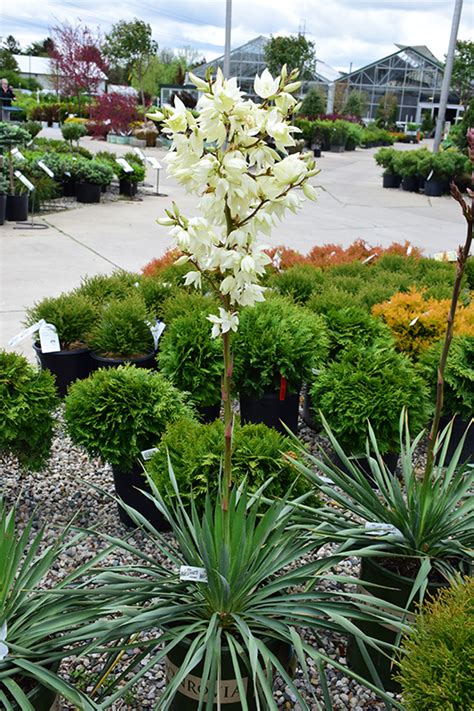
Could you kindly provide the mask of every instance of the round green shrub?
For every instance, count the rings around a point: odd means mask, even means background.
[[[189,313],[198,311],[205,314],[215,313],[217,305],[216,299],[209,295],[204,295],[196,291],[190,292],[183,289],[172,288],[169,297],[163,303],[162,311],[163,319],[166,324],[171,324],[173,320]]]
[[[73,163],[73,168],[72,177],[76,178],[80,182],[98,185],[108,185],[112,182],[113,176],[113,171],[109,163],[107,161],[79,159]]]
[[[330,285],[320,293],[314,293],[305,306],[314,313],[323,315],[337,308],[352,307],[359,305],[359,299],[352,294],[335,286]]]
[[[286,379],[289,392],[296,392],[303,382],[310,374],[313,367],[319,367],[327,354],[328,342],[326,327],[323,319],[305,308],[296,305],[281,297],[275,297],[242,311],[239,328],[234,339],[234,383],[237,390],[250,396],[260,397],[265,393],[279,390],[282,377]]]
[[[192,400],[197,406],[212,406],[221,401],[221,380],[223,372],[223,355],[221,339],[211,339],[211,325],[204,312],[196,311],[191,311],[174,319],[165,331],[162,337],[158,357],[158,363],[161,371],[178,389],[189,392]]]
[[[180,493],[184,500],[193,501],[199,510],[203,509],[208,488],[214,498],[218,493],[222,462],[224,433],[224,423],[219,420],[209,424],[202,424],[183,418],[170,425],[163,436],[158,450],[146,466],[158,488],[172,499],[175,495],[169,479],[167,454],[169,454]],[[238,485],[246,477],[249,490],[254,492],[270,478],[272,483],[265,489],[265,495],[271,497],[283,497],[294,484],[294,495],[306,492],[308,488],[304,481],[298,477],[297,471],[285,457],[284,453],[291,454],[293,448],[292,441],[276,431],[261,424],[250,424],[242,426],[235,425],[233,442],[233,480]]]
[[[145,303],[139,294],[133,294],[126,298],[106,305],[90,335],[89,344],[92,351],[103,357],[132,357],[146,355],[154,351],[154,341],[148,322],[148,315]]]
[[[193,411],[186,403],[185,395],[179,391],[159,373],[129,365],[95,371],[87,380],[77,381],[70,386],[65,402],[65,415],[68,431],[74,443],[83,447],[92,456],[99,456],[122,471],[130,471],[142,451],[157,445],[167,426],[180,417],[193,417]]]
[[[145,276],[140,276],[138,290],[146,305],[147,310],[151,317],[163,320],[163,305],[169,298],[172,291],[171,285],[153,277]]]
[[[315,291],[321,291],[325,280],[322,270],[309,265],[296,265],[274,275],[270,278],[269,285],[281,294],[290,298],[296,303],[304,305]]]
[[[127,159],[128,164],[133,168],[133,172],[127,172],[120,164],[116,163],[114,166],[114,171],[119,179],[120,180],[125,180],[134,183],[142,182],[145,178],[146,172],[145,166],[134,153],[134,159],[128,158]]]
[[[474,578],[456,581],[452,587],[443,589],[435,600],[428,602],[417,616],[412,634],[404,639],[402,646],[403,655],[401,659],[398,680],[401,684],[404,705],[407,711],[472,711],[474,696],[474,676],[472,672],[474,668]]]
[[[372,425],[381,453],[399,451],[399,421],[402,407],[407,409],[411,431],[418,433],[426,424],[429,416],[428,389],[422,377],[408,358],[390,348],[382,348],[377,344],[367,347],[362,345],[344,350],[340,358],[328,364],[316,378],[310,390],[315,412],[321,411],[340,444],[349,452],[360,454],[365,452],[365,443],[368,435],[367,420]]]
[[[79,139],[87,135],[87,130],[85,126],[80,123],[71,122],[69,123],[64,123],[61,127],[61,132],[64,139],[65,140],[70,142],[75,141],[79,141]]]
[[[336,358],[347,349],[356,346],[370,346],[377,342],[383,346],[390,347],[395,345],[390,329],[382,322],[368,313],[362,308],[353,306],[344,308],[336,308],[328,310],[324,316],[327,326],[329,341],[328,361]]]
[[[0,453],[16,456],[23,467],[33,470],[41,470],[49,456],[54,427],[53,411],[59,405],[54,378],[49,371],[39,371],[32,367],[23,356],[10,352],[0,351]]]
[[[76,291],[101,307],[112,301],[124,299],[134,294],[139,286],[140,278],[139,274],[120,270],[114,272],[110,275],[101,274],[90,277],[86,277],[82,279],[81,284]]]
[[[29,326],[41,319],[56,326],[60,343],[61,350],[70,350],[83,346],[87,340],[98,318],[98,311],[96,306],[83,295],[73,292],[71,293],[64,293],[57,297],[48,297],[38,302],[28,310],[25,325]]]

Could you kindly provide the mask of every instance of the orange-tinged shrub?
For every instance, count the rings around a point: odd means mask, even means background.
[[[450,305],[450,299],[438,300],[424,297],[425,290],[418,291],[414,286],[410,291],[397,293],[389,300],[373,306],[372,313],[381,318],[390,328],[395,339],[398,350],[415,359],[430,346],[444,337]],[[454,334],[461,334],[474,335],[474,302],[471,302],[467,307],[458,306],[454,323]]]
[[[308,260],[306,256],[293,249],[281,245],[276,247],[265,250],[266,254],[268,254],[272,260],[274,268],[281,270],[283,270],[298,264],[305,264]]]
[[[142,273],[147,276],[154,277],[158,277],[163,270],[173,264],[182,255],[179,249],[171,249],[166,251],[162,257],[153,259],[142,268]]]

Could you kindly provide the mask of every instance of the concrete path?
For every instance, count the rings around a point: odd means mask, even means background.
[[[0,291],[1,347],[20,330],[26,307],[46,296],[53,296],[77,286],[82,276],[110,272],[117,268],[139,270],[151,259],[162,254],[172,243],[165,229],[155,223],[174,199],[186,215],[195,214],[196,202],[162,172],[159,191],[165,196],[146,195],[139,201],[122,200],[99,205],[81,206],[35,218],[49,227],[43,230],[32,230],[8,222],[0,228],[1,287]],[[306,253],[314,246],[334,242],[346,246],[356,239],[363,239],[372,245],[408,240],[429,254],[442,250],[455,249],[464,236],[464,222],[458,206],[450,197],[430,198],[397,190],[384,190],[381,186],[381,169],[376,166],[373,156],[377,148],[340,154],[326,153],[318,162],[321,172],[312,182],[320,187],[318,202],[306,202],[299,214],[288,217],[265,242],[274,245],[285,245]],[[111,145],[85,138],[80,143],[94,152],[108,148],[121,155],[131,148]],[[147,149],[146,154],[155,156],[162,164],[166,153],[163,149]],[[148,168],[147,179],[151,193],[156,182],[156,172]],[[25,341],[17,350],[31,355],[31,345]],[[50,129],[49,134],[56,137],[59,132]]]

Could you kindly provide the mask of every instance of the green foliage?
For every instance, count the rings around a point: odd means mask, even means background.
[[[129,471],[137,460],[141,451],[157,445],[168,424],[181,417],[192,417],[192,411],[186,403],[185,396],[159,373],[128,365],[116,368],[98,369],[87,380],[77,381],[70,386],[66,400],[65,415],[68,431],[75,444],[83,446],[91,456],[99,456],[122,471]]]
[[[165,323],[170,324],[177,318],[190,313],[198,311],[201,313],[208,314],[215,311],[216,307],[216,300],[211,296],[201,294],[195,290],[189,291],[182,289],[177,290],[173,289],[170,293],[170,297],[163,302],[162,312]],[[164,284],[169,283],[165,279]]]
[[[260,397],[267,392],[274,392],[279,390],[282,377],[286,378],[289,392],[295,392],[314,367],[319,367],[327,352],[328,341],[325,324],[321,318],[302,307],[295,305],[280,296],[246,309],[241,313],[239,329],[234,338],[234,383],[239,392],[252,396]]]
[[[460,104],[466,106],[471,98],[474,96],[473,82],[474,70],[474,41],[468,41],[458,40],[456,43],[451,79],[451,85],[460,98]]]
[[[398,113],[398,103],[396,95],[391,93],[386,93],[379,100],[376,112],[376,119],[375,119],[377,126],[389,129],[395,127]]]
[[[326,109],[326,100],[323,92],[315,88],[311,88],[304,98],[299,111],[300,114],[309,118],[315,118],[319,115],[325,113]]]
[[[198,511],[202,512],[208,490],[213,499],[218,496],[220,472],[222,461],[222,444],[224,436],[224,424],[220,419],[206,425],[183,418],[168,427],[160,443],[159,449],[145,467],[161,493],[172,500],[176,495],[169,478],[167,458],[169,454],[181,496],[188,502],[192,499]],[[233,441],[233,479],[237,486],[246,479],[249,491],[254,492],[268,480],[270,485],[265,489],[265,497],[283,497],[287,495],[292,485],[295,496],[308,490],[306,484],[296,476],[294,467],[283,455],[292,453],[292,441],[273,429],[261,424],[235,426]]]
[[[454,149],[449,151],[444,151],[434,154],[428,153],[421,156],[419,160],[419,167],[418,172],[426,180],[431,173],[433,179],[449,181],[461,177],[465,174],[470,172],[470,159]]]
[[[53,139],[49,139],[42,137],[37,137],[34,141],[34,147],[48,152],[53,151],[57,153],[68,154],[75,156],[79,156],[88,160],[93,158],[92,153],[82,146],[71,145],[71,144],[63,140]]]
[[[468,422],[474,413],[474,336],[458,335],[453,337],[450,348],[444,376],[444,412],[449,416],[456,414]],[[434,345],[423,354],[420,363],[427,382],[431,388],[433,401],[436,393],[437,372],[443,343],[442,341]]]
[[[204,311],[195,310],[174,319],[165,331],[160,343],[158,362],[161,371],[179,390],[188,391],[193,402],[200,406],[213,406],[221,400],[221,379],[223,371],[223,354],[220,339],[212,339],[210,335],[211,331],[211,325]]]
[[[82,279],[80,287],[76,291],[89,299],[98,306],[103,306],[110,302],[127,298],[135,293],[140,280],[140,275],[122,270],[118,270],[109,275],[100,274],[90,277],[87,276]]]
[[[301,304],[305,304],[310,298],[314,291],[319,290],[326,281],[321,270],[310,265],[295,265],[272,276],[269,281],[269,285],[281,294],[290,298],[296,303]]]
[[[73,168],[72,175],[81,182],[99,185],[107,185],[111,183],[113,178],[113,171],[108,162],[93,159],[91,160],[79,159],[73,163]]]
[[[396,154],[393,162],[394,172],[403,177],[408,177],[420,175],[420,164],[422,160],[430,159],[431,153],[425,148],[420,148],[422,149],[400,151]]]
[[[270,72],[275,76],[281,72],[282,67],[286,64],[289,72],[294,69],[299,69],[299,80],[305,80],[312,79],[316,67],[315,48],[314,43],[308,40],[301,34],[297,36],[286,36],[272,37],[266,44],[264,50],[265,62]]]
[[[308,309],[317,314],[323,315],[336,308],[358,305],[358,299],[348,292],[334,285],[328,285],[324,290],[319,293],[315,292],[308,301],[306,305]]]
[[[371,423],[381,453],[396,452],[399,444],[399,422],[400,412],[403,407],[407,407],[411,429],[417,432],[425,426],[428,418],[428,391],[423,379],[407,358],[388,347],[383,348],[377,343],[369,347],[364,344],[343,351],[339,359],[328,364],[314,381],[311,391],[315,410],[320,410],[334,434],[343,447],[355,454],[364,453],[367,434],[367,421]]]
[[[69,123],[64,123],[61,127],[61,131],[63,138],[71,143],[74,141],[78,142],[80,138],[84,137],[87,133],[87,129],[84,125],[80,123],[71,122]]]
[[[98,314],[97,307],[84,296],[74,292],[64,293],[57,297],[48,297],[36,303],[32,308],[28,309],[25,325],[29,326],[41,319],[56,326],[62,350],[70,350],[84,345],[88,338],[97,320]]]
[[[384,175],[388,175],[395,174],[395,158],[398,152],[392,147],[381,147],[374,156],[376,163],[384,168]]]
[[[369,347],[375,344],[387,347],[394,346],[394,340],[388,327],[379,320],[375,318],[359,307],[350,306],[343,308],[334,308],[327,311],[324,316],[327,326],[329,341],[329,347],[328,360],[332,360],[338,357],[348,349],[355,347]]]
[[[32,470],[41,470],[49,456],[54,427],[53,411],[59,405],[54,378],[49,371],[38,371],[30,365],[24,357],[17,354],[0,351],[0,449],[1,453],[15,455],[21,465]]]
[[[345,146],[347,138],[349,134],[348,126],[348,122],[339,119],[332,122],[332,126],[330,128],[330,141],[331,145],[338,146]]]
[[[149,319],[146,306],[142,298],[137,294],[132,294],[127,298],[107,304],[103,310],[89,338],[89,344],[92,351],[103,357],[133,357],[147,355],[154,351],[154,342],[149,325],[145,322]]]
[[[24,145],[30,141],[31,139],[29,132],[22,127],[12,122],[0,122],[0,146],[6,146],[11,147]]]
[[[131,158],[129,154],[125,159],[133,169],[133,172],[126,172],[117,162],[114,167],[114,171],[119,179],[120,180],[126,180],[133,183],[137,183],[142,182],[145,178],[146,170],[141,160],[135,155],[133,153]]]
[[[121,20],[113,25],[111,30],[106,36],[104,51],[106,55],[112,62],[120,66],[125,66],[130,74],[132,70],[136,76],[143,103],[143,95],[144,89],[143,80],[151,60],[156,54],[158,47],[157,43],[153,40],[151,26],[144,21],[135,18],[131,21]]]
[[[146,305],[148,312],[152,318],[163,320],[163,313],[164,303],[169,299],[171,291],[170,285],[164,283],[159,279],[142,275],[139,279],[139,285],[138,290]]]
[[[7,194],[9,186],[7,179],[0,173],[0,195]]]
[[[26,121],[23,125],[23,127],[29,134],[32,139],[33,139],[41,132],[42,128],[42,124],[36,121]]]
[[[417,616],[413,631],[403,642],[398,679],[402,686],[404,703],[407,711],[472,711],[474,695],[474,677],[471,672],[474,667],[474,578],[457,579],[452,586],[441,590],[436,598],[426,604]]]
[[[342,110],[342,113],[347,116],[356,116],[360,119],[366,111],[367,105],[367,95],[363,92],[352,90],[349,94],[345,103]]]

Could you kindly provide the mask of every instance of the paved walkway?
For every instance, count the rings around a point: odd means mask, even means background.
[[[172,243],[164,229],[154,221],[174,199],[185,214],[194,214],[196,201],[161,172],[160,191],[165,196],[145,195],[141,201],[131,202],[127,200],[105,204],[84,206],[35,218],[49,227],[43,230],[32,230],[9,223],[0,227],[1,287],[0,295],[1,347],[20,330],[25,308],[42,297],[57,295],[78,285],[82,276],[112,271],[118,267],[129,270],[139,270],[151,259],[162,254]],[[455,249],[464,236],[464,222],[458,206],[450,197],[430,198],[397,190],[383,190],[381,186],[381,169],[376,166],[373,158],[376,148],[340,154],[327,153],[318,161],[321,172],[313,181],[320,188],[318,202],[306,202],[302,210],[284,221],[265,242],[274,245],[283,244],[303,252],[309,251],[314,245],[334,242],[347,245],[359,237],[373,245],[408,240],[429,254],[446,249]],[[93,151],[109,149],[122,155],[131,148],[106,144],[86,138],[80,143]],[[164,149],[147,149],[146,154],[156,156],[163,164]],[[156,172],[148,168],[147,183],[155,186]],[[30,344],[26,342],[17,347],[23,352],[30,354]]]

